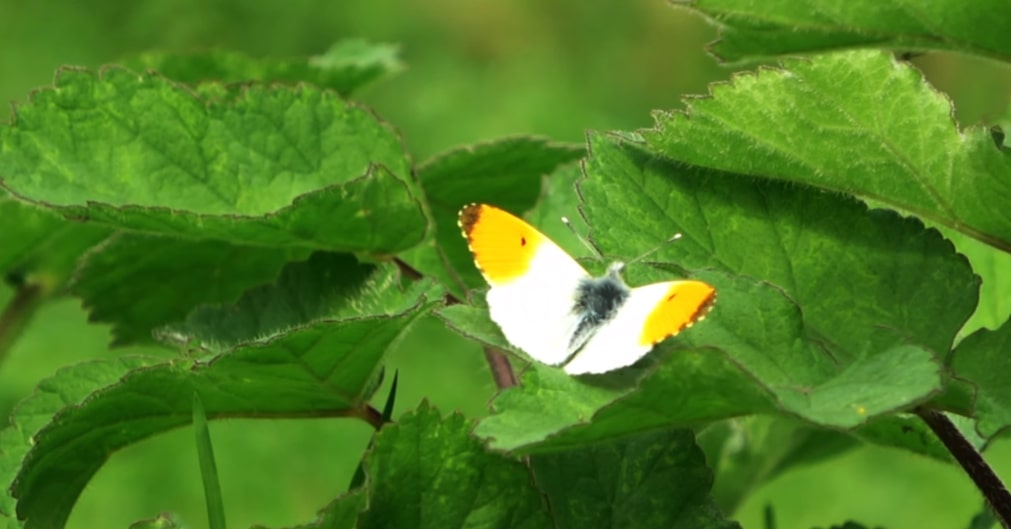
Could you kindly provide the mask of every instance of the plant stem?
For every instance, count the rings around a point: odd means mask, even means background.
[[[358,410],[357,415],[369,423],[377,431],[386,422],[383,418],[383,415],[375,408],[369,405],[365,405]]]
[[[518,380],[512,368],[507,355],[497,349],[490,347],[485,347],[485,356],[497,387],[501,390],[518,385]],[[406,263],[398,259],[393,259],[396,264],[406,276],[413,279],[423,278],[422,274]],[[451,304],[462,303],[462,301],[456,298],[453,294],[446,293],[446,300],[447,304]]]
[[[915,410],[917,414],[933,431],[963,468],[983,494],[1004,528],[1011,528],[1011,495],[1003,483],[972,444],[966,439],[952,422],[941,412],[920,407]]]
[[[14,296],[0,315],[0,364],[2,364],[8,352],[26,327],[32,316],[43,300],[43,286],[35,283],[24,283],[19,286]]]
[[[518,385],[518,381],[509,361],[508,356],[498,349],[491,347],[484,347],[485,356],[493,375],[496,384],[499,389],[504,389]]]

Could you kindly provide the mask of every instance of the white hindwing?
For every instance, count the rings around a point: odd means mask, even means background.
[[[671,288],[677,282],[662,282],[631,289],[630,294],[614,316],[598,328],[570,362],[565,365],[565,372],[575,375],[580,374],[602,373],[633,364],[647,354],[653,347],[653,343],[641,344],[640,339],[643,332],[643,326],[652,311],[664,300]]]

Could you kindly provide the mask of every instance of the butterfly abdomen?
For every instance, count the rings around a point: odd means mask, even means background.
[[[570,343],[570,351],[574,352],[583,344],[596,328],[613,318],[629,296],[630,290],[617,275],[609,274],[599,278],[588,278],[581,281],[576,294],[573,312],[579,319],[579,324],[574,333]]]

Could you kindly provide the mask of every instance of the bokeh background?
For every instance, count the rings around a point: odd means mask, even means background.
[[[453,146],[515,134],[538,134],[561,140],[582,141],[585,129],[632,129],[651,125],[650,110],[680,108],[683,95],[705,94],[709,83],[728,79],[734,71],[705,53],[705,44],[717,37],[716,29],[691,12],[670,7],[662,0],[587,2],[575,0],[378,0],[371,2],[232,0],[36,0],[0,0],[0,101],[24,102],[33,88],[48,85],[59,65],[98,67],[150,50],[189,51],[216,48],[240,51],[258,57],[288,57],[320,54],[338,39],[357,38],[399,44],[407,70],[357,96],[401,130],[408,149],[418,162]],[[781,528],[824,526],[850,519],[891,528],[965,527],[982,502],[969,480],[958,468],[894,450],[868,446],[829,461],[792,471],[762,487],[734,515],[746,529],[761,528],[764,507],[772,505]],[[230,526],[290,526],[313,519],[315,511],[345,489],[370,435],[368,426],[348,420],[286,421],[231,420],[211,424]],[[88,486],[69,522],[73,528],[118,527],[167,511],[176,512],[193,528],[207,527],[191,428],[153,438],[116,454]],[[479,350],[451,339],[440,323],[426,320],[393,355],[388,369],[401,371],[398,413],[427,398],[445,412],[456,410],[471,416],[483,415],[495,390]],[[110,350],[108,327],[88,323],[78,300],[66,299],[45,306],[0,369],[0,413],[4,415],[42,379],[63,365],[124,354],[147,353],[171,356],[173,351],[134,347]],[[913,59],[930,81],[955,101],[955,118],[964,126],[995,122],[1006,113],[1011,92],[1011,74],[1003,65],[952,54],[929,54]],[[988,454],[999,473],[1011,478],[1011,446],[999,442]],[[11,292],[0,286],[0,304],[6,304]]]

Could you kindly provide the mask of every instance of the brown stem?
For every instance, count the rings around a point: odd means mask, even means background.
[[[952,422],[941,412],[920,407],[915,410],[917,414],[933,431],[978,487],[1002,524],[1003,528],[1011,528],[1011,495],[1003,483],[972,444],[966,439]]]
[[[370,424],[375,430],[379,430],[383,426],[384,422],[382,414],[376,408],[366,405],[358,410],[358,416],[360,417]]]
[[[492,347],[485,347],[485,356],[497,387],[500,389],[504,389],[518,385],[518,381],[507,355],[501,351]],[[406,263],[398,259],[394,259],[395,264],[409,277],[416,278],[422,277],[422,274]],[[447,304],[453,304],[462,302],[450,293],[446,293],[446,300]]]
[[[496,384],[499,389],[504,389],[518,385],[517,379],[507,355],[498,349],[489,346],[484,348],[485,356],[493,375]]]

